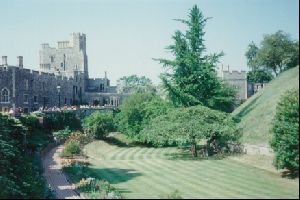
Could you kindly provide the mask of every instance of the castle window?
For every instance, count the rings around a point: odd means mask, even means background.
[[[100,84],[100,92],[103,92],[104,90],[104,84]]]
[[[34,96],[34,103],[38,103],[38,97],[36,96]]]
[[[28,99],[29,99],[27,94],[24,94],[24,103],[28,104]]]
[[[9,93],[8,89],[3,89],[1,92],[1,102],[4,103],[8,103],[9,101]]]
[[[25,90],[29,90],[29,83],[27,79],[25,80],[24,81]]]
[[[50,59],[51,59],[51,63],[55,62],[54,61],[54,56],[51,56]]]
[[[61,64],[61,69],[63,66],[63,61]]]

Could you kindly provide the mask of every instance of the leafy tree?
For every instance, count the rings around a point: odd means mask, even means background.
[[[207,140],[207,148],[209,152],[220,152],[226,149],[229,142],[237,142],[241,135],[240,131],[237,128],[232,118],[228,115],[222,112],[216,111],[203,106],[192,106],[194,107],[182,108],[178,108],[170,110],[165,115],[161,115],[151,120],[150,124],[143,129],[140,134],[141,139],[145,142],[150,143],[156,146],[171,145],[175,143],[180,146],[185,145],[190,145],[192,154],[195,158],[197,155],[197,143],[203,140]]]
[[[275,154],[274,166],[278,169],[287,169],[293,173],[298,173],[299,167],[299,89],[295,89],[293,90],[287,91],[285,95],[281,99],[277,106],[276,110],[276,114],[273,123],[272,130],[273,136],[271,142],[271,146],[274,150]]]
[[[222,53],[209,55],[205,55],[206,48],[204,44],[204,28],[208,18],[204,18],[202,13],[196,5],[190,11],[189,20],[176,20],[185,24],[188,28],[185,34],[180,31],[176,31],[173,37],[174,44],[167,47],[174,56],[175,60],[161,59],[156,59],[166,68],[167,72],[162,74],[161,77],[164,86],[168,92],[169,97],[175,106],[192,106],[201,104],[202,105],[214,108],[222,108],[218,105],[214,105],[221,102],[210,100],[218,95],[225,95],[228,93],[220,93],[220,88],[225,87],[218,78],[215,68],[219,58],[224,54]]]
[[[271,70],[276,76],[283,71],[290,68],[295,67],[299,64],[299,42],[291,39],[289,34],[285,33],[280,30],[273,34],[265,35],[258,48],[253,42],[248,46],[248,49],[245,55],[246,55],[248,62],[248,66],[254,71],[258,70],[258,69],[266,71],[266,72]]]
[[[245,54],[245,55],[247,59],[247,64],[249,68],[253,70],[257,70],[257,69],[259,66],[256,59],[257,55],[259,49],[253,41],[248,45],[248,48]]]
[[[115,127],[112,113],[105,113],[98,111],[84,118],[82,122],[82,126],[85,133],[86,133],[94,138],[99,139],[103,139],[111,132],[115,130]]]
[[[253,70],[248,72],[247,75],[247,80],[248,82],[259,83],[266,83],[272,80],[273,78],[273,76],[271,72],[266,70],[262,70],[258,69],[259,70]]]
[[[137,93],[128,97],[123,103],[120,107],[120,112],[116,116],[116,121],[118,125],[118,130],[123,133],[127,135],[132,139],[139,140],[139,132],[149,123],[150,119],[162,114],[165,114],[167,110],[170,106],[169,103],[163,100],[158,96],[154,94],[150,93]]]
[[[131,75],[129,76],[124,76],[121,78],[117,80],[117,89],[119,93],[129,93],[142,92],[140,91],[146,92],[150,91],[155,92],[155,88],[152,83],[152,81],[148,78],[144,76]]]

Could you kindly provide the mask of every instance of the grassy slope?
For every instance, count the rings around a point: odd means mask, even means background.
[[[244,135],[241,142],[252,144],[260,144],[264,145],[268,143],[270,136],[269,131],[271,127],[271,122],[275,114],[276,110],[276,106],[282,94],[287,90],[293,88],[299,88],[299,67],[296,67],[281,74],[274,80],[267,85],[264,89],[260,91],[249,99],[243,104],[234,111],[233,114],[239,121],[239,127],[243,128]]]
[[[163,197],[178,189],[183,198],[297,198],[299,195],[299,182],[281,178],[277,173],[257,168],[240,161],[242,159],[202,160],[178,159],[174,160],[168,158],[179,151],[175,148],[120,147],[101,141],[96,141],[85,146],[85,152],[89,156],[91,164],[90,169],[99,178],[108,180],[113,185],[119,189],[126,198],[159,198]]]

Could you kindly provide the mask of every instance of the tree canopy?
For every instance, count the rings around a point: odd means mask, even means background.
[[[206,48],[204,44],[204,28],[208,18],[205,18],[199,8],[195,5],[190,11],[188,20],[176,20],[183,23],[187,26],[186,32],[176,31],[172,38],[175,43],[166,48],[173,54],[175,58],[174,60],[162,59],[154,59],[161,63],[166,69],[165,73],[161,74],[161,78],[164,86],[168,92],[168,96],[175,106],[189,106],[202,105],[217,109],[223,108],[219,104],[224,102],[216,101],[211,100],[220,96],[223,98],[217,98],[220,100],[225,98],[227,102],[235,97],[235,91],[233,90],[229,93],[227,89],[225,93],[221,93],[222,89],[228,85],[222,85],[222,82],[218,79],[215,67],[223,53],[207,55],[206,52]],[[232,105],[235,102],[231,102]]]
[[[163,100],[158,96],[152,93],[140,93],[140,92],[127,97],[120,107],[120,112],[116,116],[116,123],[118,126],[118,130],[127,135],[132,139],[139,141],[139,134],[142,129],[149,123],[150,119],[155,117],[161,114],[165,114],[167,110],[171,105],[167,102]]]
[[[276,32],[277,33],[264,35],[263,39],[258,47],[254,42],[249,44],[247,52],[245,54],[247,61],[248,67],[253,71],[262,70],[266,72],[272,71],[276,76],[283,71],[290,68],[295,67],[299,64],[299,41],[292,40],[289,34],[283,32],[280,30]]]
[[[132,93],[140,91],[146,92],[150,91],[155,92],[155,87],[154,87],[152,82],[151,79],[148,78],[144,76],[131,75],[129,76],[124,76],[121,78],[117,80],[117,89],[119,93]]]
[[[226,144],[231,141],[236,141],[241,137],[241,132],[237,129],[234,121],[229,115],[203,106],[192,106],[194,107],[182,108],[177,108],[169,110],[166,114],[157,117],[151,120],[148,126],[147,126],[141,131],[140,136],[142,141],[153,144],[156,146],[162,146],[167,144],[188,145],[192,146],[192,152],[193,156],[197,156],[196,146],[199,141],[203,140],[207,140],[207,147],[214,152],[218,152],[222,148],[226,148]]]

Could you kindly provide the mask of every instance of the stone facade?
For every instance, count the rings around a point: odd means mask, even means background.
[[[69,41],[61,41],[57,43],[57,48],[50,47],[47,43],[42,44],[42,48],[39,52],[40,62],[40,71],[35,71],[23,68],[23,56],[18,56],[18,66],[14,66],[8,65],[6,56],[2,56],[2,65],[0,65],[0,112],[11,108],[15,109],[20,107],[29,112],[36,110],[41,107],[50,107],[67,105],[80,104],[86,103],[86,104],[118,106],[126,95],[121,95],[116,92],[116,86],[110,86],[110,81],[107,77],[106,72],[104,78],[89,79],[88,70],[88,58],[86,52],[86,38],[85,34],[76,33],[72,33]]]
[[[219,73],[220,78],[236,88],[238,92],[237,95],[237,99],[240,103],[241,102],[246,100],[248,96],[247,92],[248,88],[247,77],[247,73],[244,71],[237,71],[221,70],[220,75]]]
[[[80,102],[84,99],[83,92],[83,79],[75,75],[78,78],[69,78],[60,76],[56,76],[52,74],[21,68],[17,66],[8,66],[0,65],[0,111],[4,111],[11,107],[14,109],[21,107],[26,112],[30,111],[34,111],[41,107],[50,107],[62,105],[70,105],[76,102]],[[8,98],[4,98],[5,93],[8,93]],[[60,91],[58,91],[58,86],[60,87]]]

